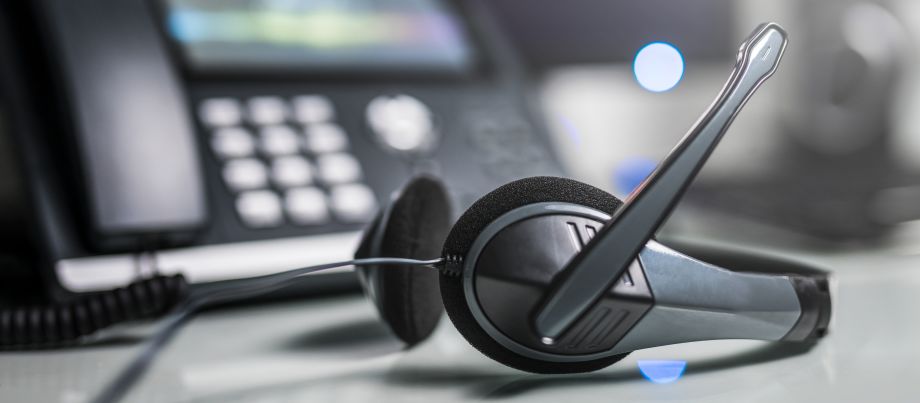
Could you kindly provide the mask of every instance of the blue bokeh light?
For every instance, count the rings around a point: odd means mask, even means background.
[[[559,121],[572,143],[576,146],[581,146],[582,141],[582,137],[580,132],[574,122],[570,119],[565,116],[559,116]]]
[[[633,64],[634,75],[638,83],[648,91],[661,92],[674,88],[682,78],[684,71],[684,60],[679,50],[673,45],[663,42],[653,42],[644,46],[637,52]]]
[[[654,170],[657,166],[657,162],[651,158],[641,157],[638,156],[625,159],[617,164],[613,173],[613,184],[615,189],[623,195],[627,195],[633,192]]]
[[[665,384],[674,382],[680,378],[686,369],[687,362],[682,360],[638,360],[637,363],[639,369],[643,376],[650,381],[657,384]]]

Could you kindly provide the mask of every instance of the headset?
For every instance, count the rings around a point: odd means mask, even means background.
[[[181,277],[155,277],[109,293],[87,297],[65,308],[0,313],[0,341],[27,342],[32,335],[46,342],[92,332],[122,318],[148,316],[172,312],[139,355],[94,401],[117,401],[126,392],[173,333],[200,307],[267,294],[312,272],[349,265],[356,266],[363,288],[392,332],[410,347],[429,338],[445,310],[456,328],[471,345],[498,363],[533,373],[577,373],[598,370],[619,361],[633,350],[700,340],[725,339],[813,342],[825,336],[832,312],[828,272],[769,257],[715,249],[703,250],[690,257],[652,239],[750,96],[776,69],[787,43],[787,33],[776,23],[761,24],[741,46],[733,72],[714,102],[660,165],[624,202],[602,190],[567,178],[530,177],[501,186],[475,202],[452,226],[448,191],[437,178],[418,176],[396,193],[369,226],[352,261],[303,268],[244,280],[200,286],[190,291]],[[82,328],[69,324],[82,315],[90,324]],[[163,296],[158,303],[144,303],[151,293]]]
[[[717,339],[812,341],[825,335],[830,318],[831,306],[827,275],[820,271],[758,256],[731,256],[714,250],[717,259],[744,263],[747,267],[726,269],[677,252],[652,239],[749,97],[776,69],[786,45],[786,32],[773,23],[760,25],[741,46],[735,68],[716,100],[660,165],[624,203],[604,191],[573,180],[550,177],[532,177],[507,184],[478,199],[450,228],[448,199],[443,185],[431,178],[416,178],[385,208],[368,230],[356,257],[393,256],[420,258],[431,257],[440,251],[443,264],[437,272],[403,265],[363,266],[359,270],[365,288],[391,330],[410,346],[423,340],[432,332],[444,308],[455,327],[473,346],[492,359],[513,368],[536,373],[571,373],[591,371],[611,365],[633,350],[686,342]]]

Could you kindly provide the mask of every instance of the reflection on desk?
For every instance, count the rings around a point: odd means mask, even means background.
[[[920,389],[913,380],[920,378],[920,369],[914,364],[920,356],[920,330],[915,309],[920,278],[920,256],[901,256],[866,253],[803,256],[812,262],[836,268],[835,311],[830,336],[814,346],[743,341],[710,341],[638,351],[606,370],[584,375],[544,376],[522,373],[490,361],[469,346],[445,319],[432,339],[408,352],[377,321],[372,306],[357,295],[215,311],[202,314],[181,331],[125,401],[136,402],[276,402],[299,401],[348,402],[413,402],[480,400],[557,402],[567,400],[608,402],[612,401],[781,402],[850,401],[899,402],[911,400]],[[94,343],[73,349],[0,353],[0,401],[84,402],[91,397],[134,354],[150,327],[117,328]],[[665,385],[648,381],[636,366],[639,360],[675,360],[687,362],[683,376]]]

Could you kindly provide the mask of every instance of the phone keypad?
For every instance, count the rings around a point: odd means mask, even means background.
[[[334,220],[347,223],[364,223],[371,219],[377,208],[377,197],[363,181],[363,169],[359,160],[349,152],[349,137],[343,128],[334,121],[336,114],[332,102],[323,95],[303,95],[287,99],[275,96],[262,96],[242,100],[231,98],[214,98],[203,100],[199,106],[199,120],[209,131],[211,149],[221,162],[224,182],[235,196],[235,209],[245,225],[252,228],[278,227],[286,223],[297,225],[322,225]]]

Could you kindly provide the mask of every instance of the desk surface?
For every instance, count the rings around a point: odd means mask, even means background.
[[[405,352],[377,321],[373,307],[357,295],[308,301],[222,310],[201,315],[184,328],[124,401],[139,402],[291,402],[298,401],[345,402],[442,402],[472,400],[555,402],[576,398],[578,402],[645,401],[734,402],[899,402],[914,401],[920,392],[920,313],[920,256],[865,254],[811,255],[808,260],[836,268],[835,311],[830,336],[813,347],[745,341],[710,341],[638,351],[608,369],[587,375],[537,376],[505,368],[484,357],[468,345],[445,318],[433,338],[417,348]],[[65,350],[0,353],[0,402],[84,402],[131,357],[150,328],[131,327],[120,329],[94,345]],[[637,367],[638,360],[686,360],[686,373],[672,384],[656,384],[644,379]]]

